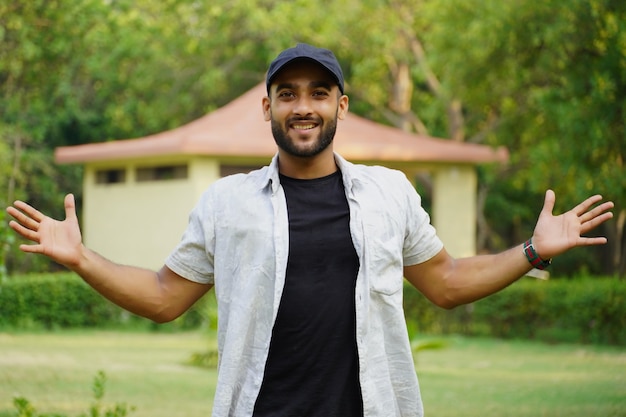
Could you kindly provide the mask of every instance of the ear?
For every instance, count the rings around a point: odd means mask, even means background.
[[[349,97],[346,95],[342,95],[339,99],[338,111],[337,115],[338,119],[343,120],[348,112],[349,104]]]
[[[271,104],[271,99],[267,96],[262,98],[262,107],[265,121],[270,121],[271,119],[271,108],[270,110]]]

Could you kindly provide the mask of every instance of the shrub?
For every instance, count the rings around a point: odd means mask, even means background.
[[[546,281],[523,279],[500,292],[474,303],[448,311],[435,307],[413,288],[408,288],[405,292],[405,310],[410,333],[416,333],[481,335],[505,338],[522,338],[553,342],[590,343],[599,344],[626,345],[626,282],[615,278],[595,278],[584,277],[571,280],[557,279]]]
[[[0,282],[0,328],[25,330],[42,328],[46,329],[78,327],[145,327],[153,329],[190,329],[199,327],[207,321],[205,312],[200,302],[181,317],[173,322],[163,325],[157,325],[148,320],[130,313],[115,305],[100,295],[73,272],[47,274],[37,274],[14,277]]]
[[[543,281],[525,278],[498,293],[477,302],[450,310],[438,309],[408,283],[404,295],[404,306],[410,335],[425,334],[454,334],[492,336],[504,338],[526,338],[550,342],[563,342],[626,345],[626,281],[615,278],[600,278],[580,277],[575,279],[554,279]],[[205,328],[214,331],[216,327],[216,303],[213,293],[204,297],[180,318],[169,324],[159,325],[124,311],[101,296],[72,272],[21,276],[0,281],[0,329],[24,329],[80,327],[117,327],[148,328],[161,331]]]

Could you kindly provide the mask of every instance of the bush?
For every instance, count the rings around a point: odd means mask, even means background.
[[[178,319],[171,323],[160,325],[130,313],[115,305],[100,295],[73,272],[17,276],[0,282],[0,329],[45,329],[79,327],[147,327],[153,329],[190,329],[199,327],[207,321],[201,302],[199,303]]]
[[[451,310],[445,310],[435,306],[408,284],[404,294],[404,306],[410,335],[427,334],[459,334],[532,339],[554,343],[560,342],[626,345],[626,281],[613,278],[596,278],[583,277],[575,279],[553,279],[546,281],[525,278],[498,293],[477,302]],[[193,329],[204,327],[214,331],[216,326],[216,303],[213,293],[206,296],[175,322],[161,325],[131,314],[113,304],[101,296],[72,272],[51,274],[19,276],[0,281],[0,328],[25,330],[82,327],[116,328],[125,327],[166,331]]]
[[[570,280],[556,279],[544,281],[525,278],[498,293],[467,306],[462,306],[450,311],[437,308],[431,304],[413,288],[408,288],[405,292],[405,311],[411,334],[421,333],[442,334],[457,333],[467,335],[481,335],[505,338],[516,338],[533,339],[548,342],[592,343],[597,344],[626,345],[626,282],[615,278],[591,278],[587,277]]]

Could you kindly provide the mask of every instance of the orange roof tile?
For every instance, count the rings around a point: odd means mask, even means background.
[[[162,155],[199,155],[253,157],[270,157],[276,153],[276,146],[271,133],[269,122],[264,121],[261,104],[262,97],[266,95],[265,84],[261,83],[227,105],[196,120],[175,129],[139,138],[56,148],[55,162],[64,164],[93,162]],[[506,149],[434,138],[405,132],[399,129],[382,125],[349,113],[345,119],[338,122],[337,132],[334,143],[334,149],[348,160],[392,162],[443,162],[466,163],[507,162],[508,154]]]

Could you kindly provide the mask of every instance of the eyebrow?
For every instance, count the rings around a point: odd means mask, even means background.
[[[308,84],[309,89],[310,88],[324,88],[328,90],[332,90],[332,85],[330,82],[324,81],[313,81]],[[276,91],[278,91],[282,89],[295,89],[299,86],[298,85],[293,83],[281,83],[276,86]]]

